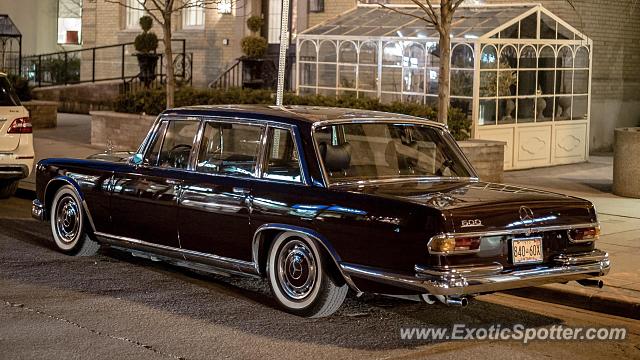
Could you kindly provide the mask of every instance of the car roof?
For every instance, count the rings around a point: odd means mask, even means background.
[[[413,120],[427,121],[435,125],[439,125],[439,123],[422,118],[407,115],[377,111],[345,108],[313,106],[301,106],[297,105],[280,107],[268,105],[197,105],[166,110],[162,115],[167,115],[226,116],[240,117],[248,119],[281,121],[290,124],[302,123],[311,124],[327,121],[336,120],[375,119],[384,119]]]

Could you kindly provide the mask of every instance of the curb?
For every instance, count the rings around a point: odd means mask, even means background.
[[[509,294],[568,306],[632,319],[640,320],[640,299],[626,295],[614,296],[603,292],[599,288],[599,292],[594,292],[594,290],[587,288],[574,288],[568,285],[546,285],[537,287],[526,288],[504,291]]]

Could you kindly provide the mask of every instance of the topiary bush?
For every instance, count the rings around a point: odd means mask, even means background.
[[[266,39],[264,37],[251,35],[244,37],[241,41],[241,47],[243,52],[247,57],[252,58],[262,58],[266,52],[268,44]]]
[[[140,17],[139,22],[140,26],[143,31],[141,34],[137,35],[134,41],[134,46],[136,50],[140,53],[146,54],[150,53],[155,52],[158,46],[158,38],[154,32],[149,31],[153,25],[153,21],[151,17],[147,15]]]
[[[261,29],[263,25],[263,19],[259,16],[252,16],[247,19],[247,25],[248,29],[254,33],[258,33]]]

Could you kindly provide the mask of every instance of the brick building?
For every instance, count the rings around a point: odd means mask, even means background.
[[[592,39],[591,105],[589,145],[590,152],[611,149],[615,127],[640,125],[640,72],[636,71],[640,63],[640,6],[634,0],[624,0],[614,3],[603,0],[575,0],[575,11],[566,0],[542,0],[540,4]],[[250,33],[245,24],[247,17],[260,14],[266,20],[262,33],[270,42],[270,52],[275,53],[277,48],[280,14],[280,0],[249,0],[245,3],[216,9],[204,9],[176,14],[174,21],[174,39],[186,39],[185,45],[188,52],[193,54],[193,86],[204,87],[232,65],[241,54],[240,39]],[[95,0],[84,2],[82,16],[82,45],[86,48],[132,41],[139,32],[136,19],[143,14],[113,4]],[[356,0],[310,0],[292,2],[292,32],[294,36],[303,31],[346,12],[358,5]],[[493,4],[523,3],[503,0],[469,1],[474,5]],[[97,64],[98,71],[109,71],[109,56],[100,56],[104,64]],[[135,73],[136,65],[132,56],[127,56],[128,72]],[[153,29],[160,35],[162,30],[157,26]],[[121,55],[113,53],[111,57],[116,60]]]

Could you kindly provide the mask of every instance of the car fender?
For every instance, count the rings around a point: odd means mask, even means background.
[[[92,233],[95,233],[95,226],[91,215],[83,194],[80,186],[75,180],[68,176],[63,175],[59,175],[51,179],[50,179],[45,187],[43,202],[44,208],[48,211],[50,211],[50,207],[52,204],[47,203],[47,199],[52,199],[54,194],[50,194],[54,185],[57,183],[61,183],[69,185],[73,188],[76,194],[81,200],[84,211],[87,216],[88,220]]]
[[[358,295],[362,293],[356,286],[349,275],[345,273],[340,265],[342,261],[338,253],[326,237],[312,229],[292,225],[276,223],[266,223],[257,228],[254,234],[252,244],[252,258],[258,274],[260,274],[259,253],[263,239],[261,233],[266,230],[278,230],[303,234],[321,245],[326,251],[333,262],[336,268],[340,273],[349,287],[355,291]]]

